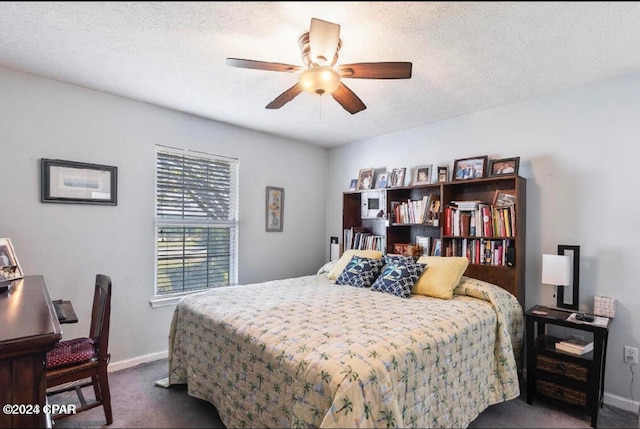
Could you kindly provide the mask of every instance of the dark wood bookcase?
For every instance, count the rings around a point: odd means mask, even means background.
[[[524,307],[526,215],[526,179],[519,176],[500,176],[489,178],[464,180],[396,188],[388,188],[384,190],[386,194],[386,207],[383,218],[361,219],[362,191],[352,191],[343,193],[343,229],[354,228],[362,228],[375,235],[383,235],[386,239],[386,253],[394,253],[394,245],[398,243],[415,243],[417,236],[426,236],[442,240],[442,249],[450,245],[452,241],[473,240],[497,241],[508,243],[511,250],[510,266],[470,263],[464,275],[499,285],[517,297]],[[444,235],[444,220],[442,216],[443,209],[453,201],[481,201],[489,205],[493,204],[497,191],[507,192],[515,197],[515,227],[508,237],[493,234],[489,236],[481,236]],[[397,202],[406,202],[410,200],[420,200],[426,195],[431,195],[432,199],[438,199],[440,203],[440,214],[437,225],[407,223],[399,224],[390,216],[392,203]]]

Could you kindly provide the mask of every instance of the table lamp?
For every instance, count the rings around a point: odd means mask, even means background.
[[[570,256],[564,255],[543,254],[542,265],[542,283],[547,284],[553,284],[556,288],[560,286],[562,287],[572,285],[571,271],[572,267],[572,261]],[[557,306],[560,308],[573,308],[568,306],[563,301],[564,294],[559,292],[557,294]],[[572,304],[577,310],[577,298]],[[574,297],[576,293],[574,289]]]

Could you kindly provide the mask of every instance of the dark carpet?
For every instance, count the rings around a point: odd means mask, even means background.
[[[99,427],[122,428],[225,428],[215,408],[207,402],[188,396],[186,386],[173,386],[166,388],[156,386],[155,381],[166,378],[168,369],[168,361],[164,359],[109,374],[114,422],[111,426],[105,426],[105,419],[103,409],[99,407],[56,421],[54,428],[88,428]],[[539,400],[534,401],[534,405],[528,405],[522,394],[519,398],[489,407],[476,420],[471,423],[470,428],[590,428],[590,417],[585,414],[567,411],[559,406]],[[599,413],[598,428],[637,428],[637,417],[635,413],[618,409],[605,404]],[[78,403],[74,394],[66,393],[49,398],[50,403],[65,404]],[[90,388],[84,390],[87,400],[94,398]]]

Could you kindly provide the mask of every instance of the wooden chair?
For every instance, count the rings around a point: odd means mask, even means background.
[[[89,336],[61,341],[47,354],[47,370],[46,374],[47,396],[53,396],[61,393],[75,390],[81,405],[75,412],[81,412],[102,405],[104,410],[107,426],[113,422],[107,368],[110,358],[108,346],[111,304],[111,292],[112,284],[109,276],[98,274],[96,278]],[[82,387],[93,386],[95,401],[87,404],[82,391]],[[91,378],[81,384],[73,384],[57,389],[50,389],[61,385],[80,381]],[[57,414],[52,416],[54,421],[68,416],[70,414]]]

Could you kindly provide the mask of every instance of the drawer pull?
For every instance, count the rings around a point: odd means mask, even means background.
[[[564,372],[566,370],[566,366],[565,365],[561,363],[557,363],[557,370]]]
[[[557,388],[555,392],[558,396],[563,398],[564,396],[564,390],[561,388]]]

